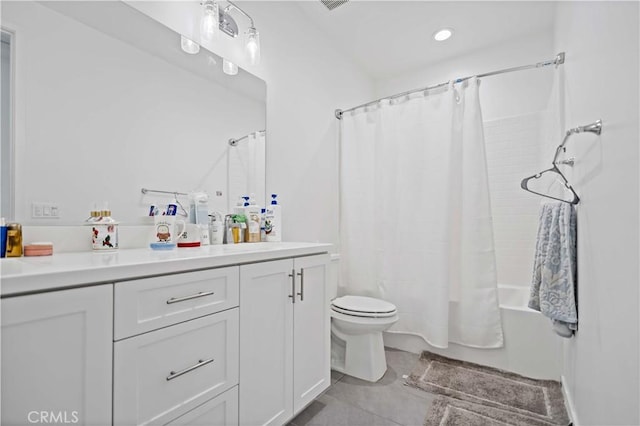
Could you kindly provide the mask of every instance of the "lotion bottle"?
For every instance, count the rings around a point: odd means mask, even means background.
[[[261,210],[260,206],[256,204],[255,197],[253,193],[248,201],[245,206],[245,215],[247,219],[247,235],[246,242],[260,242],[260,224]]]
[[[271,204],[267,207],[265,217],[265,228],[266,240],[269,242],[278,242],[282,241],[281,228],[282,223],[281,218],[281,207],[278,203],[277,198],[277,194],[272,194],[271,197],[272,197]]]

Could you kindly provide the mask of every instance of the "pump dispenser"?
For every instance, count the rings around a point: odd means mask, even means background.
[[[281,208],[277,200],[277,194],[271,194],[272,199],[270,205],[266,207],[265,222],[265,228],[266,240],[269,242],[278,242],[282,241],[281,230],[281,223],[282,225],[281,216]]]
[[[247,220],[247,227],[246,242],[260,242],[260,226],[261,210],[260,206],[256,203],[254,194],[252,194],[245,203],[245,216]]]

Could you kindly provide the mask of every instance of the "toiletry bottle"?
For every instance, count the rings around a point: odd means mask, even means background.
[[[23,252],[22,239],[22,229],[20,223],[11,223],[7,225],[7,236],[6,257],[21,257]]]
[[[254,194],[251,194],[248,203],[245,207],[245,216],[247,219],[247,242],[260,242],[260,222],[261,210],[260,206],[256,204]]]
[[[277,200],[277,194],[272,194],[271,204],[267,207],[265,221],[265,226],[266,240],[269,242],[278,242],[282,241],[281,230],[281,208]]]
[[[7,237],[7,228],[6,224],[5,219],[3,216],[0,220],[0,257],[2,258],[6,257]]]
[[[213,211],[209,215],[210,221],[209,225],[210,233],[210,241],[212,245],[223,244],[224,238],[224,227],[222,223],[222,217],[221,213]]]
[[[233,214],[235,215],[239,215],[244,214],[244,203],[245,201],[243,196],[239,197],[235,207],[233,209]]]
[[[266,234],[265,223],[266,209],[262,207],[261,211],[260,220],[260,241],[262,242],[266,242]]]
[[[209,234],[209,227],[208,204],[208,195],[203,192],[194,193],[195,209],[195,219],[197,224],[200,231],[200,237],[201,245],[204,246],[210,245]]]

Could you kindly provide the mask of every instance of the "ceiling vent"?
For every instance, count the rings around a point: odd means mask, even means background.
[[[333,10],[338,7],[343,5],[349,1],[350,0],[321,0],[322,4],[324,4],[329,10]]]

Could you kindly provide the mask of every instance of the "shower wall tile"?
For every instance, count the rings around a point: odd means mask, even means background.
[[[537,215],[541,198],[522,190],[520,184],[521,179],[539,171],[543,146],[542,139],[544,120],[544,113],[534,113],[515,117],[501,118],[484,122],[484,128],[491,203],[494,226],[494,234],[498,280],[499,284],[529,286],[530,282],[537,229]]]

